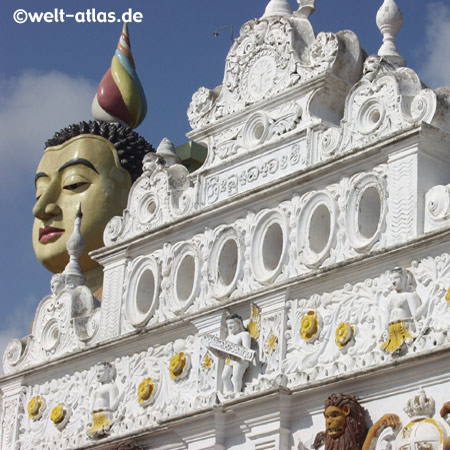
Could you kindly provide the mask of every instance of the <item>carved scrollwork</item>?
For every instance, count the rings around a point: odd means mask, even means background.
[[[187,112],[190,125],[194,129],[204,125],[208,123],[207,115],[211,111],[216,100],[217,96],[215,92],[205,87],[200,87],[193,95],[192,100],[190,104]]]
[[[336,128],[329,128],[321,134],[320,143],[321,153],[323,158],[326,159],[333,157],[336,153],[339,148],[342,137],[342,133],[340,129]]]
[[[145,174],[136,181],[130,192],[127,208],[124,212],[123,217],[114,217],[108,224],[104,233],[105,244],[109,246],[171,222],[180,216],[188,214],[192,211],[194,206],[195,192],[192,181],[186,168],[180,164],[175,164],[168,166],[156,164],[152,172]]]
[[[74,288],[66,287],[54,294],[43,298],[36,311],[31,334],[25,338],[12,340],[7,347],[3,357],[4,373],[10,373],[54,359],[66,354],[82,349],[86,344],[94,339],[99,328],[99,300],[94,298],[89,288],[83,285]]]
[[[312,45],[310,51],[310,58],[313,66],[317,67],[321,67],[323,66],[328,67],[335,61],[339,47],[339,43],[336,35],[333,33],[320,32],[317,36],[316,39]]]

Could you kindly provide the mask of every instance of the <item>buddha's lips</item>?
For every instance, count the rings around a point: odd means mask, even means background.
[[[49,226],[48,226],[47,227],[39,229],[39,242],[44,243],[48,242],[63,234],[66,230]]]

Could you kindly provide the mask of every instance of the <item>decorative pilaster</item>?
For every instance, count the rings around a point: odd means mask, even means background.
[[[100,331],[98,337],[99,341],[111,339],[120,335],[122,318],[122,301],[123,287],[125,280],[125,276],[127,259],[122,254],[121,257],[105,265],[104,272],[104,281],[102,301],[100,325]]]
[[[11,381],[8,385],[3,385],[1,389],[2,393],[0,422],[1,426],[0,430],[1,434],[0,441],[2,450],[16,450],[16,441],[18,437],[19,427],[19,414],[22,412],[21,407],[22,377]]]

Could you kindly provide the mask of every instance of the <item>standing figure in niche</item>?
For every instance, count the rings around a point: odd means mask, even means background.
[[[413,341],[415,337],[411,333],[415,331],[414,319],[420,316],[422,312],[421,301],[415,290],[416,286],[413,274],[408,270],[398,267],[391,272],[392,286],[393,290],[383,299],[380,306],[382,311],[386,329],[388,327],[388,339],[383,343],[381,348],[388,353],[392,354],[400,351],[405,343],[409,343]]]
[[[91,438],[107,435],[113,424],[113,415],[120,401],[119,390],[115,382],[116,372],[114,367],[109,363],[105,362],[97,363],[96,370],[96,377],[100,384],[98,388],[93,392],[91,398],[90,411],[92,414],[93,426],[88,430],[88,434]]]
[[[225,362],[225,366],[222,373],[222,379],[225,392],[241,392],[242,388],[244,374],[250,363],[239,358],[230,355]],[[242,319],[239,315],[233,314],[226,319],[228,334],[226,341],[247,348],[251,348],[251,335],[244,327]]]

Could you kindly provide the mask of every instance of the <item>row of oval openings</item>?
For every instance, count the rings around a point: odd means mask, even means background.
[[[255,276],[261,282],[271,281],[279,270],[287,247],[287,229],[283,224],[282,215],[268,213],[268,216],[262,217],[256,228],[260,232],[255,232],[251,260]],[[208,281],[215,297],[220,299],[229,295],[234,288],[239,276],[243,249],[239,243],[239,237],[231,230],[221,236],[213,247],[208,264]],[[173,268],[172,293],[179,310],[189,306],[197,293],[200,279],[199,259],[193,251],[183,252]],[[357,208],[357,222],[356,227],[362,240],[369,240],[373,238],[380,226],[382,206],[379,190],[375,187],[367,187],[360,197]],[[303,230],[307,233],[308,251],[314,255],[319,255],[330,245],[334,217],[325,203],[318,203],[310,216],[308,226]],[[131,299],[138,316],[149,316],[159,295],[159,275],[154,267],[148,267],[140,273]]]

